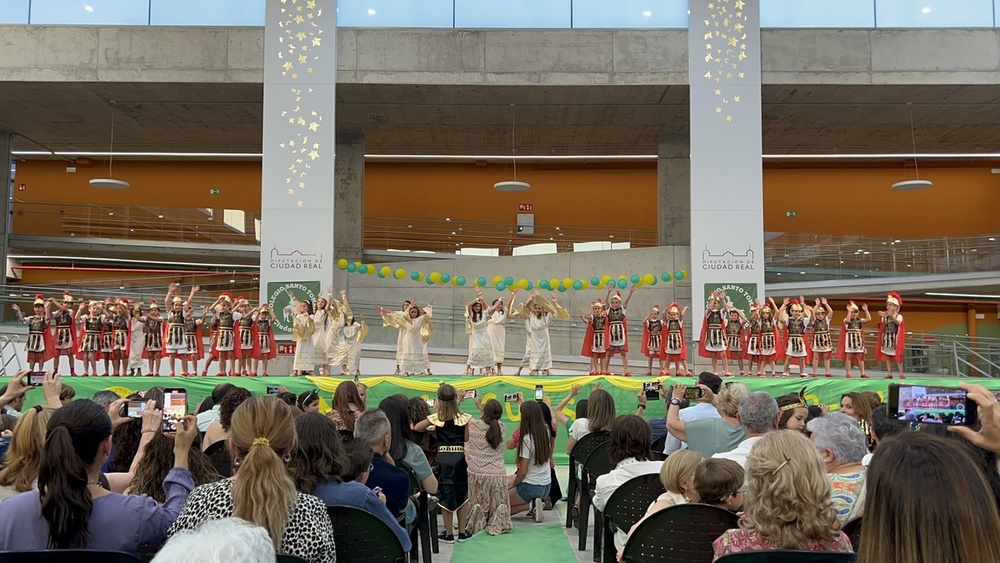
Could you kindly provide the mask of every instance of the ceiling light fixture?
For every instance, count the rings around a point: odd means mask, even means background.
[[[375,9],[371,9],[371,8],[367,10],[367,14],[370,16],[375,16],[377,12],[376,11]]]
[[[126,181],[114,179],[113,174],[114,136],[114,121],[116,101],[110,100],[111,110],[111,136],[109,152],[110,153],[109,162],[109,176],[106,178],[96,178],[89,181],[90,185],[98,188],[119,190],[129,188],[130,184]]]
[[[653,17],[652,16],[652,11],[650,10],[646,10],[642,12],[642,15],[647,18]]]
[[[90,5],[84,5],[84,10],[89,13],[94,13],[94,7]]]
[[[511,127],[512,165],[513,163],[513,180],[494,183],[494,188],[498,191],[511,193],[516,192],[522,192],[530,189],[530,184],[517,181],[516,172],[516,145],[515,141],[516,125],[516,112],[515,104],[510,104],[512,126]]]
[[[928,14],[932,12],[932,8],[930,6],[926,6],[922,8],[921,11],[924,14]]]
[[[919,168],[918,159],[916,155],[916,149],[912,107],[912,102],[907,102],[907,106],[909,110],[909,116],[912,144],[914,159],[916,179],[897,182],[892,185],[892,189],[900,191],[913,191],[925,189],[930,187],[934,184],[928,180],[921,180],[919,177]]]

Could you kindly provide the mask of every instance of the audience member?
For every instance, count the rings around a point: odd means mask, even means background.
[[[274,547],[266,529],[237,518],[225,518],[207,521],[194,530],[185,530],[174,535],[153,558],[152,563],[274,563],[275,559]]]
[[[361,394],[361,387],[353,381],[344,381],[338,385],[333,397],[333,409],[329,415],[340,430],[353,431],[357,420],[366,409],[365,401]]]
[[[699,452],[706,457],[710,457],[717,453],[729,451],[738,446],[745,436],[744,431],[739,422],[738,411],[741,402],[750,392],[744,383],[727,383],[716,396],[706,385],[699,386],[703,394],[697,401],[713,405],[720,416],[716,418],[702,418],[685,422],[679,418],[680,408],[686,387],[680,383],[671,389],[671,398],[668,406],[667,423],[668,432],[679,441],[687,443],[688,447]]]
[[[174,466],[174,457],[175,441],[166,436],[159,429],[154,432],[143,434],[153,436],[143,450],[143,454],[134,469],[132,479],[125,493],[132,495],[148,495],[163,504],[167,496],[164,485],[169,468]],[[217,481],[222,477],[205,454],[195,444],[188,453],[188,467],[196,487]]]
[[[411,440],[420,447],[431,466],[435,464],[437,447],[436,440],[433,432],[427,431],[415,431],[411,429]],[[430,409],[427,401],[421,397],[411,397],[408,403],[408,413],[411,426],[427,418],[430,414]]]
[[[694,486],[697,502],[714,506],[734,512],[740,511],[744,501],[744,485],[745,473],[742,467],[732,460],[709,458],[700,463],[695,471]]]
[[[248,390],[240,387],[236,387],[227,392],[219,406],[218,419],[212,422],[205,433],[202,443],[202,452],[208,451],[209,447],[215,443],[224,441],[229,438],[232,419],[233,415],[237,408],[250,399],[252,395]]]
[[[296,400],[296,405],[301,412],[305,414],[315,413],[319,413],[320,397],[319,389],[314,389],[312,390],[303,392],[299,394]]]
[[[410,481],[406,473],[386,460],[385,455],[389,452],[392,437],[390,424],[384,412],[377,409],[371,409],[361,414],[354,426],[354,435],[355,441],[368,445],[374,452],[366,484],[371,490],[379,486],[386,499],[386,505],[393,517],[398,520],[405,514],[407,523],[415,520],[415,512],[409,502]]]
[[[685,423],[703,419],[721,419],[720,411],[711,402],[694,402],[686,407],[681,407],[678,415],[680,420]],[[705,385],[716,397],[721,391],[723,382],[720,377],[710,372],[701,372],[698,376],[696,385]],[[663,453],[669,455],[676,451],[688,447],[686,443],[668,433],[664,447]],[[645,395],[640,400],[641,404],[645,403]]]
[[[832,413],[809,422],[808,429],[811,434],[810,438],[815,445],[825,465],[827,476],[832,486],[831,497],[837,513],[838,527],[863,513],[865,489],[865,470],[861,463],[865,453],[865,438],[857,422],[850,417],[841,413]]]
[[[230,383],[221,383],[214,388],[210,396],[203,401],[200,408],[205,410],[197,414],[198,428],[199,432],[206,432],[209,426],[213,421],[218,420],[220,407],[222,400],[228,392],[237,387]]]
[[[350,461],[341,443],[340,434],[332,420],[318,413],[309,413],[298,417],[295,422],[297,441],[287,468],[299,491],[320,498],[329,506],[346,506],[365,510],[383,521],[396,536],[405,552],[409,552],[411,545],[409,536],[388,510],[384,501],[364,484],[353,480],[343,481],[341,476],[348,472]],[[362,471],[367,471],[369,460]]]
[[[129,395],[128,399],[117,401],[108,406],[107,412],[112,422],[113,429],[111,454],[102,470],[106,473],[121,473],[130,472],[135,466],[136,457],[142,452],[144,447],[152,438],[152,433],[143,433],[147,423],[141,418],[129,418],[122,415],[122,409],[128,400],[139,400],[162,407],[164,401],[163,388],[154,387],[144,392],[139,392]],[[124,492],[124,488],[112,490],[118,492]]]
[[[736,448],[730,451],[716,454],[711,457],[734,460],[745,468],[747,459],[754,444],[758,442],[765,434],[776,430],[780,417],[777,401],[770,395],[765,392],[754,392],[741,401],[738,410],[738,419],[744,431],[745,439],[738,444]]]
[[[38,479],[38,491],[30,491],[4,501],[0,517],[0,550],[27,550],[80,548],[119,551],[137,554],[140,544],[161,544],[169,527],[186,501],[193,486],[191,475],[187,468],[187,454],[197,434],[195,417],[187,416],[174,437],[175,456],[173,469],[163,483],[168,495],[163,507],[148,496],[126,496],[110,492],[99,485],[100,468],[110,453],[112,428],[110,417],[102,407],[89,400],[78,400],[53,412],[48,422]],[[160,411],[148,407],[143,420],[160,419]]]
[[[332,563],[336,560],[332,525],[323,502],[315,497],[298,492],[285,466],[295,445],[294,416],[286,404],[271,395],[249,398],[232,413],[228,446],[234,457],[235,476],[195,488],[169,533],[171,537],[181,531],[195,529],[206,521],[236,516],[267,529],[275,551],[299,556],[313,563]]]
[[[869,451],[874,451],[876,445],[875,436],[872,430],[872,409],[869,398],[857,392],[852,392],[842,395],[840,405],[841,412],[857,420],[862,430],[866,437],[866,446]]]
[[[94,393],[92,400],[94,402],[106,409],[113,403],[121,398],[113,391],[105,390],[101,390]]]
[[[946,563],[994,563],[1000,560],[1000,518],[988,483],[967,450],[956,443],[922,432],[907,432],[882,441],[868,468],[865,510],[861,531],[863,539],[858,550],[858,563],[900,563],[923,562]],[[990,405],[984,409],[996,411],[996,399],[990,396]]]
[[[297,396],[293,393],[286,391],[281,391],[275,395],[278,399],[284,402],[289,406],[294,408],[293,415],[298,411],[298,414],[302,414],[301,410],[297,408]]]
[[[632,415],[624,415],[617,418],[612,422],[608,449],[610,460],[614,467],[609,473],[597,477],[594,500],[594,506],[599,510],[603,511],[609,499],[619,487],[636,476],[660,473],[663,461],[651,461],[649,457],[652,440],[651,429],[640,416]],[[627,531],[619,529],[615,533],[615,544],[620,550],[627,538]]]
[[[780,413],[778,429],[802,432],[806,431],[806,423],[809,416],[809,412],[808,405],[803,396],[804,389],[798,393],[792,393],[776,398]]]
[[[4,386],[2,395],[0,393],[0,411],[16,418],[20,418],[25,401],[27,392],[34,388],[24,383],[29,371],[20,371]]]
[[[588,398],[587,417],[583,418],[578,416],[569,429],[569,436],[567,440],[566,453],[570,455],[577,442],[587,435],[594,432],[609,432],[616,415],[614,399],[608,392],[598,387],[593,390]],[[562,416],[562,403],[554,409],[557,419]],[[579,386],[574,386],[571,390],[568,398],[573,397],[579,392]]]
[[[476,406],[481,410],[481,418],[473,420],[468,424],[468,439],[465,445],[465,454],[468,467],[469,489],[469,513],[468,534],[474,534],[484,529],[492,536],[499,535],[509,531],[512,527],[503,450],[505,429],[501,419],[504,407],[494,398],[481,405],[477,397]]]
[[[344,439],[343,444],[347,461],[345,472],[342,476],[342,481],[346,482],[353,481],[363,484],[367,483],[369,472],[372,468],[373,452],[371,447],[352,438],[351,440]],[[384,493],[380,493],[380,498],[385,498]]]
[[[10,446],[3,460],[2,470],[0,470],[0,501],[24,492],[37,489],[37,482],[48,421],[53,411],[38,406],[27,409],[15,426]]]
[[[384,412],[390,424],[391,434],[391,445],[388,454],[397,467],[402,464],[408,467],[414,474],[424,490],[431,494],[436,494],[438,490],[438,482],[426,457],[421,448],[410,440],[410,427],[408,405],[408,400],[394,395],[381,401],[378,408]]]
[[[542,411],[542,403],[535,401],[526,401],[521,404],[520,409],[521,418],[515,446],[517,453],[517,470],[515,474],[508,477],[508,494],[512,515],[527,510],[536,523],[544,521],[543,500],[548,497],[551,485],[551,473],[549,464],[552,454],[552,427],[545,421]]]
[[[660,481],[665,490],[648,508],[645,514],[628,532],[629,537],[639,525],[652,515],[665,509],[681,504],[685,504],[697,499],[697,494],[694,488],[695,472],[704,459],[701,454],[693,450],[680,450],[671,455],[662,464],[660,471]],[[619,550],[617,560],[621,560],[622,556],[621,547]],[[622,545],[627,544],[627,536]]]
[[[63,406],[74,400],[76,393],[75,389],[67,384],[63,383],[61,386],[59,396],[59,400]]]
[[[816,448],[802,433],[791,431],[768,432],[755,441],[746,463],[746,490],[740,528],[728,530],[713,543],[715,557],[742,552],[774,549],[851,552],[852,548],[849,538],[837,528],[837,514],[831,499],[831,486]]]

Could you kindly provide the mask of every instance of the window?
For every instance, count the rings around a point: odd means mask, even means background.
[[[149,25],[149,1],[133,0],[31,0],[30,24],[103,25]]]
[[[512,256],[517,256],[540,255],[547,254],[553,254],[557,253],[557,245],[554,243],[538,243],[513,248]]]
[[[362,27],[366,28],[393,27],[415,27],[448,28],[454,27],[454,4],[452,0],[339,0],[337,9],[338,27]]]
[[[176,26],[263,26],[265,19],[265,0],[150,0],[149,25]]]
[[[454,26],[461,28],[570,28],[572,24],[571,0],[513,0],[495,1],[473,0],[455,0],[454,9]]]
[[[633,28],[653,29],[658,28],[688,28],[688,10],[689,2],[685,0],[620,0],[616,3],[605,0],[573,0],[572,9],[572,24],[574,28],[600,28],[604,29]]]
[[[875,11],[873,0],[838,0],[834,2],[823,0],[761,0],[761,27],[767,28],[875,28]]]
[[[6,25],[15,24],[29,24],[29,0],[0,0],[0,24]]]
[[[466,256],[478,256],[495,257],[499,256],[499,248],[463,248],[456,252],[456,254]]]
[[[994,6],[992,0],[876,0],[876,23],[878,27],[903,28],[987,27],[992,27],[994,23]]]

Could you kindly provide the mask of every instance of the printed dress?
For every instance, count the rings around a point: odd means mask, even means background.
[[[485,437],[490,426],[481,420],[472,420],[468,425],[469,439],[465,446],[465,454],[467,465],[470,509],[468,521],[469,533],[474,534],[484,529],[492,536],[503,534],[512,528],[507,481],[503,450],[504,444],[502,439],[497,448],[491,448]],[[505,428],[500,421],[501,436],[505,436]]]

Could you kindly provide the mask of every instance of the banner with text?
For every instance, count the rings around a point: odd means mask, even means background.
[[[277,334],[289,334],[290,325],[285,309],[289,302],[288,291],[293,291],[297,299],[314,301],[320,287],[332,281],[334,269],[334,185],[336,46],[336,0],[275,0],[266,3],[265,19],[261,245],[260,287],[267,290],[266,298],[275,311]]]
[[[756,293],[764,284],[762,173],[761,78],[759,0],[692,0],[690,4],[689,46],[691,171],[691,226],[692,334],[699,335],[708,294],[712,289],[724,288],[731,302],[749,314],[748,298],[763,298]]]

